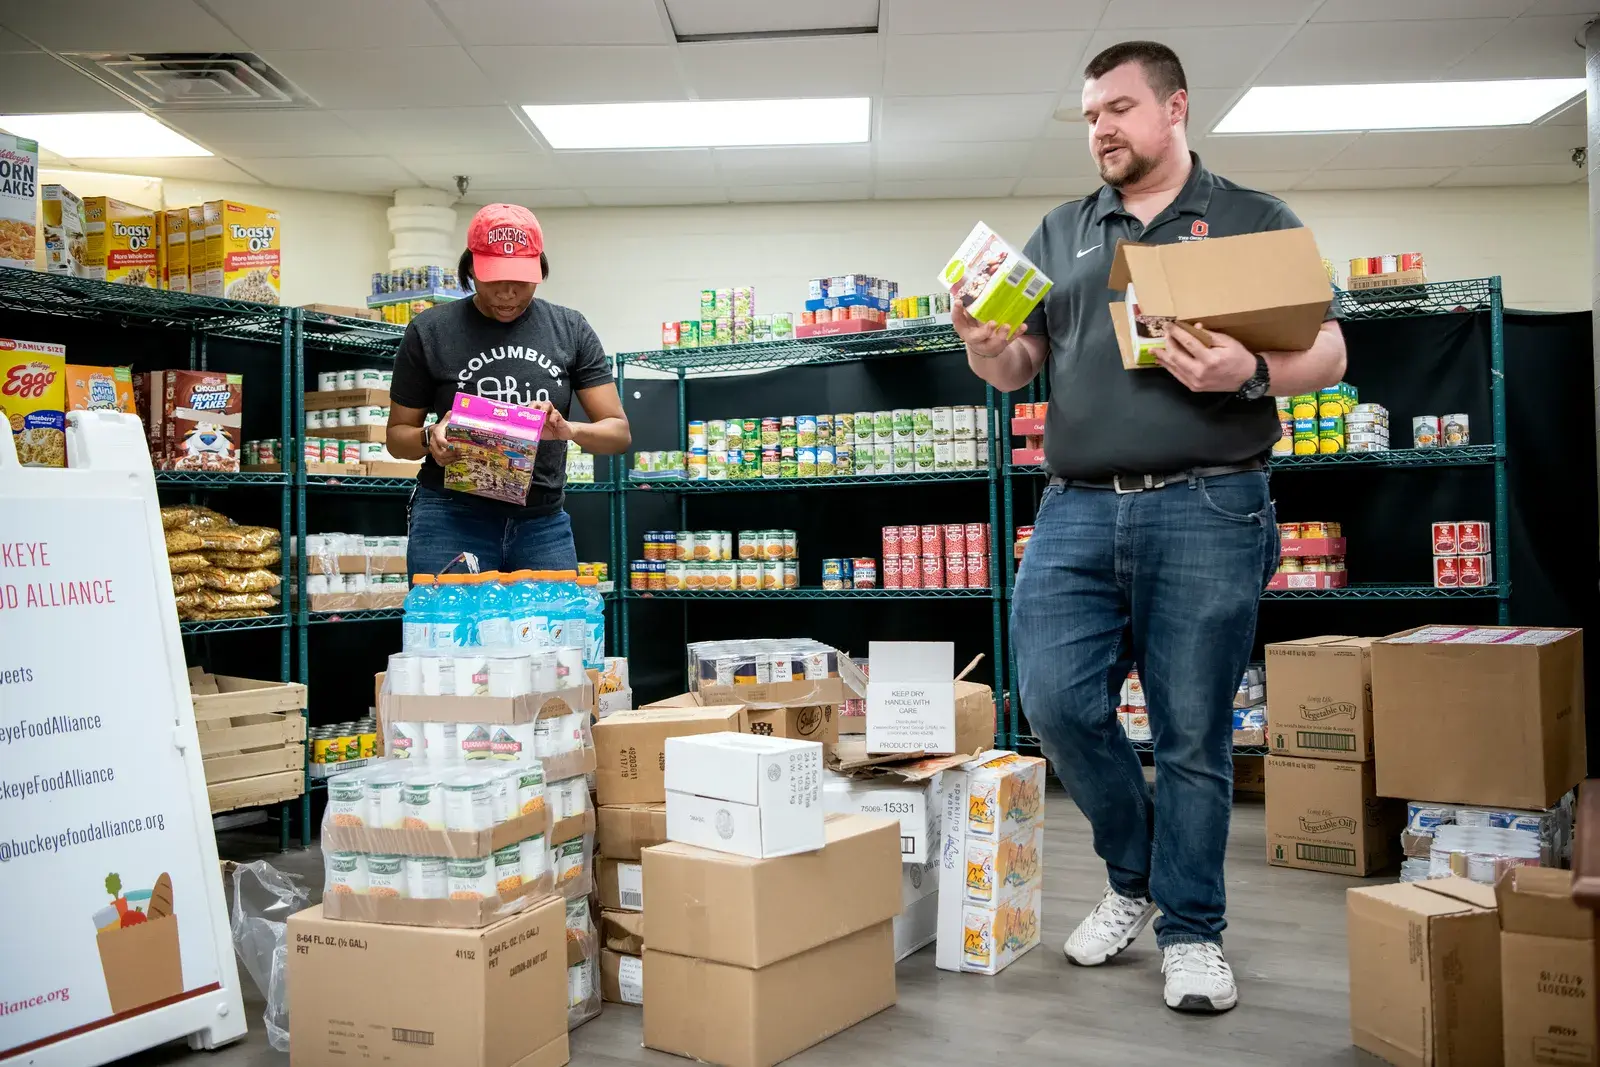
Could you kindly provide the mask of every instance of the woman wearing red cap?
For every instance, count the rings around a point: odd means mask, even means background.
[[[542,231],[534,214],[519,206],[493,203],[478,211],[470,225],[458,276],[473,289],[472,297],[438,305],[411,320],[395,363],[387,446],[395,457],[424,460],[410,506],[408,568],[411,573],[439,573],[460,551],[474,552],[482,570],[574,570],[577,563],[570,522],[563,508],[567,441],[576,441],[587,453],[612,455],[626,452],[632,437],[615,384],[610,361],[593,329],[579,312],[535,298],[536,288],[549,275]],[[443,467],[456,457],[442,432],[457,391],[509,404],[542,408],[548,414],[526,501],[520,506],[443,488]],[[575,394],[589,422],[566,420]],[[429,411],[441,421],[424,428]]]

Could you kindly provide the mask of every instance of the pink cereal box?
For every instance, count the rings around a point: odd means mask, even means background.
[[[444,488],[517,504],[526,502],[537,452],[546,417],[544,410],[500,403],[469,394],[457,393],[446,423],[445,436],[461,457],[444,468]]]

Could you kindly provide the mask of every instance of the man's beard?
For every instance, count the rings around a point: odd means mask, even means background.
[[[1159,157],[1138,154],[1130,145],[1116,145],[1126,153],[1126,159],[1120,169],[1113,170],[1109,167],[1103,154],[1096,156],[1097,169],[1103,181],[1112,188],[1119,189],[1139,182],[1151,173],[1158,165],[1160,161]]]

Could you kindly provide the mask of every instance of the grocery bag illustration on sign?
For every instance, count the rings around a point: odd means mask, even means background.
[[[178,928],[171,877],[163,871],[150,889],[125,891],[119,873],[108,873],[103,884],[112,901],[93,915],[101,965],[113,1014],[118,1015],[175,998],[184,993]]]

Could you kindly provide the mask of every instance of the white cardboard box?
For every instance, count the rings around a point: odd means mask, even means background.
[[[826,813],[857,813],[879,815],[900,819],[901,861],[906,864],[925,864],[937,859],[941,817],[939,803],[941,774],[916,784],[890,779],[860,780],[840,775],[830,775],[823,784],[823,802]]]
[[[667,839],[760,859],[822,849],[825,842],[822,796],[822,744],[812,742],[724,732],[666,739]]]
[[[633,691],[630,687],[617,691],[599,693],[597,699],[597,713],[599,718],[604,718],[618,711],[633,710]]]
[[[949,642],[870,642],[866,721],[866,750],[872,754],[900,752],[949,755],[958,751],[955,692],[954,645]]]
[[[923,864],[908,863],[902,864],[902,897],[904,907],[902,913],[893,920],[893,930],[896,961],[902,960],[936,940],[938,924],[938,902],[940,865],[936,854]]]

